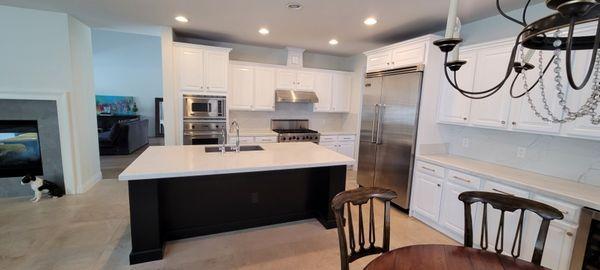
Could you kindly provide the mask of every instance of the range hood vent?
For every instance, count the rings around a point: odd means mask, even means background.
[[[315,92],[311,91],[304,91],[284,90],[276,90],[275,94],[275,98],[276,102],[299,103],[318,103],[319,100]]]

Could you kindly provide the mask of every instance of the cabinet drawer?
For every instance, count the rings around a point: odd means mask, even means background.
[[[240,144],[250,144],[254,143],[254,137],[240,137],[239,136]],[[234,137],[229,137],[229,143],[231,144],[235,144],[237,139],[237,137],[233,136]]]
[[[434,176],[441,178],[445,178],[445,168],[439,166],[424,162],[420,161],[416,161],[415,166],[418,171]]]
[[[337,136],[331,136],[327,135],[329,136],[320,136],[320,141],[321,143],[326,142],[336,142],[337,140]]]
[[[524,198],[528,198],[529,196],[529,192],[524,190],[523,190],[513,187],[501,184],[490,181],[486,181],[485,187],[485,191],[492,192],[500,193],[502,194],[520,197]]]
[[[539,195],[534,195],[533,200],[543,203],[547,204],[556,208],[562,212],[564,216],[563,221],[569,222],[576,225],[579,221],[579,216],[581,208],[575,205],[554,199]]]
[[[341,135],[337,137],[338,141],[342,142],[343,141],[355,141],[355,135]]]
[[[481,181],[482,180],[478,177],[453,170],[448,170],[448,180],[457,184],[463,186],[469,187],[475,190],[479,189]]]
[[[277,141],[277,137],[275,136],[262,136],[258,137],[255,137],[254,140],[255,143],[276,143]]]

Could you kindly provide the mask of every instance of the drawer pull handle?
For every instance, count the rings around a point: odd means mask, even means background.
[[[467,179],[462,178],[457,176],[453,176],[453,178],[464,182],[471,183],[471,181]]]
[[[441,187],[441,184],[437,184],[438,187]]]
[[[510,193],[499,190],[495,188],[492,189],[492,190],[497,192],[503,194],[511,196],[515,196],[515,195]]]
[[[421,166],[422,169],[427,170],[433,172],[435,172],[437,170],[423,166]]]
[[[574,236],[573,235],[573,233],[571,232],[567,232],[566,235],[570,237]]]

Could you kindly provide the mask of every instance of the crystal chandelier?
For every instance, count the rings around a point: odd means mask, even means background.
[[[518,34],[511,51],[510,59],[503,78],[491,88],[477,91],[473,90],[465,90],[459,87],[456,72],[468,62],[458,59],[458,45],[462,41],[455,32],[457,18],[458,0],[451,0],[445,37],[432,43],[445,53],[444,68],[445,76],[451,86],[464,96],[473,99],[483,99],[495,94],[506,84],[510,82],[510,94],[512,98],[526,97],[529,105],[536,116],[546,122],[561,123],[572,121],[585,116],[590,116],[592,125],[600,125],[600,113],[596,111],[600,102],[600,57],[597,53],[600,41],[600,0],[545,0],[547,8],[557,12],[528,24],[526,20],[527,10],[531,0],[527,0],[523,8],[521,19],[514,18],[505,13],[500,6],[500,0],[496,0],[496,6],[500,15],[524,27]],[[563,68],[564,68],[569,86],[574,91],[581,91],[591,82],[591,95],[581,107],[574,110],[567,105],[563,80]],[[582,82],[576,82],[573,77],[572,54],[574,50],[591,50],[592,54]],[[561,115],[552,111],[547,99],[549,94],[542,78],[548,72],[552,72],[554,76],[554,91],[563,114]],[[574,36],[575,25],[593,23],[597,24],[594,36]],[[537,80],[530,86],[527,81],[526,71],[536,68],[533,64],[528,62],[536,51],[539,55],[537,64]],[[543,109],[536,108],[529,92],[538,86],[539,92]],[[516,93],[514,85],[520,75],[523,82],[523,91]],[[553,51],[553,56],[545,64],[542,55],[543,51]],[[515,74],[511,84],[510,77],[514,70]],[[564,51],[566,61],[562,61],[562,51]],[[561,33],[566,30],[566,36]],[[550,69],[553,64],[554,68]]]

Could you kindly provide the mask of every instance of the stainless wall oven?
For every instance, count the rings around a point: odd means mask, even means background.
[[[226,98],[222,96],[194,95],[183,95],[183,114],[184,120],[213,120],[220,119],[225,120],[226,116]]]
[[[184,126],[183,145],[202,145],[221,144],[225,142],[227,137],[226,122],[224,121],[184,121]]]

